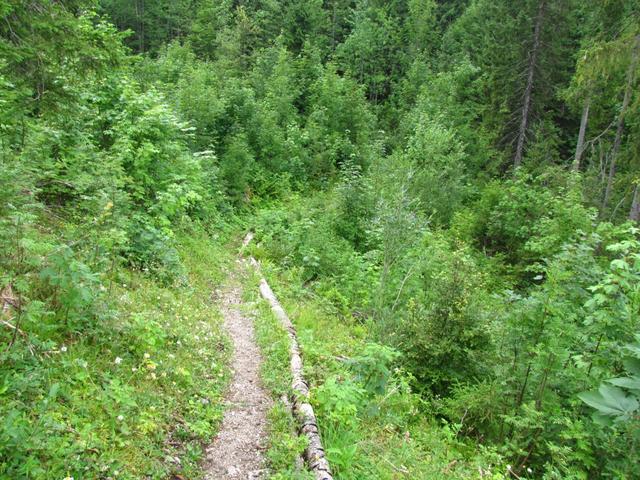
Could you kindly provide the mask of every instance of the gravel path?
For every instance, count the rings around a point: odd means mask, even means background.
[[[266,426],[266,415],[273,402],[262,386],[259,373],[261,361],[260,351],[255,341],[252,318],[240,310],[242,290],[236,274],[230,275],[227,285],[222,294],[221,305],[226,331],[233,341],[234,349],[232,362],[233,378],[226,396],[227,407],[220,431],[208,449],[205,467],[205,480],[222,480],[233,479],[237,480],[260,479],[266,476],[264,452],[267,435]],[[244,271],[244,264],[238,260],[238,272]]]

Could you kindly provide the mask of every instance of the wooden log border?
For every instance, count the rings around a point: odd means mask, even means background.
[[[261,295],[270,305],[273,313],[287,331],[290,341],[290,365],[292,376],[292,384],[293,396],[291,404],[293,416],[298,421],[299,433],[307,437],[308,444],[303,454],[309,468],[315,476],[316,480],[333,480],[329,464],[325,454],[318,428],[318,423],[312,407],[309,401],[309,388],[303,376],[303,364],[295,328],[262,274],[259,262],[250,256],[249,261],[260,277],[259,287]],[[243,242],[243,250],[253,238],[253,233],[249,232]]]

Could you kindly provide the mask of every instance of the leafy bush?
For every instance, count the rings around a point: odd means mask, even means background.
[[[142,223],[143,224],[131,224],[130,240],[125,252],[126,256],[132,266],[142,271],[149,273],[162,282],[168,284],[179,278],[184,272],[183,266],[172,239],[151,225]]]
[[[474,260],[472,253],[465,246],[452,247],[441,237],[435,234],[426,234],[418,247],[420,251],[403,261],[412,263],[404,267],[404,278],[390,290],[391,295],[383,312],[385,325],[380,332],[381,338],[385,338],[404,353],[404,360],[409,369],[417,377],[419,388],[443,394],[453,383],[468,380],[479,374],[486,365],[483,359],[490,349],[492,325],[489,314],[489,302],[483,286],[485,281]]]
[[[5,285],[1,288],[3,307],[2,320],[16,323],[21,330],[15,342],[11,342],[13,331],[2,324],[0,331],[0,441],[0,477],[46,479],[72,476],[76,478],[110,476],[131,479],[143,477],[162,478],[177,473],[192,476],[198,475],[202,442],[211,438],[221,418],[221,400],[224,388],[226,345],[217,319],[212,319],[208,303],[209,282],[220,275],[215,265],[196,273],[194,258],[223,257],[223,253],[204,238],[190,241],[187,260],[190,273],[189,286],[165,288],[147,277],[120,269],[116,273],[120,281],[109,286],[79,262],[68,248],[52,255],[42,273],[42,291],[33,291],[36,281],[24,286],[23,277],[18,280],[11,295]],[[22,304],[18,309],[3,302],[14,295]]]
[[[403,153],[410,169],[410,194],[419,200],[419,204],[429,217],[433,217],[435,223],[442,225],[447,225],[454,214],[459,208],[465,197],[465,188],[466,178],[465,163],[466,157],[463,146],[453,131],[445,127],[439,122],[421,117],[408,140],[407,145]]]
[[[396,361],[400,355],[397,351],[387,346],[370,343],[365,346],[360,354],[352,358],[348,362],[355,374],[356,381],[363,385],[366,391],[370,394],[382,395],[386,390],[387,384],[391,378],[392,374],[391,368],[394,361]]]
[[[574,185],[553,185],[555,170],[549,170],[547,174],[534,178],[522,173],[504,182],[492,181],[484,188],[479,198],[469,210],[458,213],[452,227],[461,237],[471,242],[488,254],[498,256],[511,265],[516,276],[523,280],[530,280],[537,272],[536,268],[529,268],[558,252],[564,243],[574,240],[578,235],[592,231],[593,213],[580,202],[581,195]],[[530,269],[531,273],[524,273]]]
[[[59,316],[58,321],[61,327],[68,332],[85,330],[87,326],[93,329],[94,325],[87,325],[88,321],[96,316],[94,310],[97,306],[100,293],[101,282],[98,274],[94,272],[85,264],[75,258],[72,250],[64,246],[61,251],[53,252],[49,257],[48,264],[40,273],[40,277],[50,289],[48,302],[53,314]]]
[[[371,222],[374,216],[375,198],[371,181],[362,172],[360,167],[347,161],[343,166],[341,174],[341,181],[337,185],[335,189],[336,203],[335,230],[341,237],[347,239],[358,252],[365,252],[372,239],[370,233]]]

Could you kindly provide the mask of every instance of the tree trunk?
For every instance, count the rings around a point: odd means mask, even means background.
[[[543,23],[546,4],[546,0],[540,1],[534,29],[533,45],[530,53],[527,71],[527,83],[525,89],[523,101],[521,120],[518,134],[516,150],[514,158],[514,168],[519,167],[522,161],[527,132],[529,127],[530,114],[535,73],[537,67],[539,51],[541,44],[541,32]]]
[[[640,182],[638,182],[635,187],[631,206],[629,216],[629,220],[637,223],[640,222]]]
[[[332,51],[335,51],[336,43],[336,30],[337,12],[336,1],[334,1],[332,7],[333,5],[332,14],[332,30],[331,34],[332,40]]]
[[[610,201],[613,189],[613,181],[615,176],[616,170],[617,157],[620,149],[624,127],[625,116],[630,102],[633,91],[633,85],[635,78],[635,71],[638,63],[638,59],[640,52],[640,35],[636,35],[633,47],[631,61],[626,75],[627,79],[623,101],[620,113],[618,117],[615,137],[611,155],[611,159],[605,192],[600,213],[602,217]]]
[[[581,158],[584,151],[584,143],[589,114],[590,104],[590,97],[586,97],[582,113],[580,126],[573,167],[573,171],[579,171],[581,164]]]
[[[300,433],[306,437],[307,443],[304,453],[305,459],[316,480],[333,480],[331,470],[323,448],[316,418],[313,408],[309,402],[310,391],[303,375],[303,364],[295,328],[265,279],[261,277],[259,288],[262,297],[270,304],[273,314],[287,331],[290,341],[289,348],[293,398],[292,397],[293,414],[299,425]],[[254,236],[250,231],[243,240],[242,249],[246,248]],[[248,260],[261,276],[259,263],[251,256]]]

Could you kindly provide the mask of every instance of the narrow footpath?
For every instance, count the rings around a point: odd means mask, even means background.
[[[260,479],[266,477],[266,466],[264,456],[267,437],[267,414],[272,404],[271,398],[262,386],[260,376],[261,354],[255,340],[253,322],[251,316],[241,310],[242,290],[239,276],[246,274],[244,262],[237,260],[235,272],[231,272],[220,301],[220,306],[226,330],[233,343],[232,373],[233,377],[226,396],[227,406],[219,433],[207,450],[205,469],[205,480],[250,479]]]

